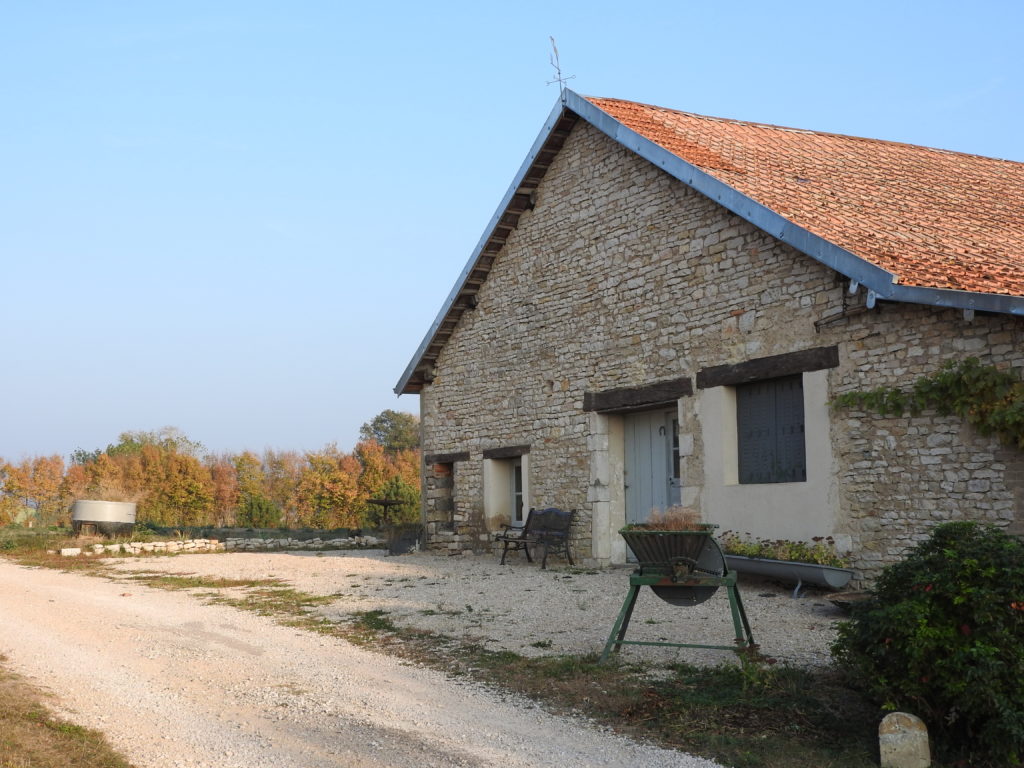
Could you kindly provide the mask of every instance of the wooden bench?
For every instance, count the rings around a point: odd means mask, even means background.
[[[504,543],[501,561],[503,566],[509,549],[525,551],[528,562],[534,562],[529,548],[539,546],[543,548],[542,569],[546,569],[546,562],[549,552],[563,552],[570,566],[574,565],[570,548],[570,538],[571,526],[576,510],[567,511],[552,507],[539,510],[530,509],[524,525],[520,527],[504,525],[504,530],[495,536],[495,541]]]

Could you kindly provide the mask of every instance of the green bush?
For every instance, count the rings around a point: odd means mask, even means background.
[[[260,528],[275,528],[281,523],[281,510],[270,500],[258,494],[246,494],[243,499],[236,515],[236,524],[243,527]]]
[[[1024,543],[994,527],[965,521],[936,526],[930,538],[911,551],[906,559],[884,570],[867,601],[853,609],[852,621],[842,624],[832,649],[838,663],[885,708],[912,712],[925,719],[938,750],[950,759],[967,759],[972,766],[1018,766],[1024,756]]]

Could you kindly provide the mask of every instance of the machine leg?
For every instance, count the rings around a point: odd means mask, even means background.
[[[734,584],[728,586],[727,589],[734,626],[737,645],[743,647],[752,647],[756,645],[754,641],[748,619],[747,618],[737,586]]]
[[[640,586],[631,584],[628,593],[598,663],[605,662],[613,650],[617,652],[621,648],[621,643],[628,627],[639,592]]]

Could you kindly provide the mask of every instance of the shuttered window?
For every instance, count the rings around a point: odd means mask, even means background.
[[[736,387],[739,483],[746,484],[795,482],[806,481],[806,458],[804,434],[804,408],[802,374],[744,384]]]

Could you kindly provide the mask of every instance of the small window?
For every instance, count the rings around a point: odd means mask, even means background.
[[[529,468],[529,456],[525,453],[519,456],[488,458],[485,451],[483,466],[483,498],[485,519],[490,530],[497,530],[500,526],[507,525],[522,527],[525,523],[530,501]]]
[[[513,515],[513,525],[522,526],[525,522],[523,511],[523,471],[521,458],[513,461],[511,477],[511,491]]]
[[[804,407],[802,374],[740,385],[736,387],[736,401],[739,484],[806,482],[806,457],[804,433]]]

